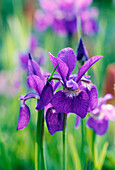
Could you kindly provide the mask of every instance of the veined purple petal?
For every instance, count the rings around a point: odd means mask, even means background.
[[[20,98],[20,100],[24,100],[25,101],[31,98],[36,98],[37,100],[40,96],[37,94],[39,93],[31,92],[29,93],[24,96],[21,95]]]
[[[47,83],[44,87],[40,97],[39,103],[37,105],[36,109],[38,110],[42,110],[44,106],[45,107],[48,103],[49,104],[52,98],[53,94],[53,90],[52,86],[48,81]]]
[[[78,76],[76,80],[78,82],[87,71],[92,65],[102,58],[104,57],[102,56],[95,56],[91,58],[82,66],[81,66],[78,72]]]
[[[75,129],[78,129],[79,125],[81,121],[81,117],[77,116],[76,116]]]
[[[49,54],[49,58],[53,64],[54,67],[56,67],[58,63],[59,64],[57,68],[56,71],[61,75],[62,79],[64,82],[65,83],[69,68],[68,68],[67,64],[63,62],[60,58],[55,58],[50,52]]]
[[[82,38],[80,38],[80,40],[77,51],[77,60],[87,61],[88,59],[88,53],[83,42]]]
[[[61,50],[58,54],[58,58],[59,58],[65,63],[66,63],[69,69],[68,72],[68,76],[67,74],[68,77],[68,79],[71,73],[74,69],[76,65],[76,56],[72,48],[68,47],[69,48],[65,48]]]
[[[29,107],[25,104],[23,104],[20,108],[19,118],[18,121],[17,130],[23,129],[24,128],[28,125],[30,118],[30,112]]]
[[[37,62],[36,62],[32,59],[30,58],[28,61],[28,65],[29,75],[36,75],[40,77],[40,78],[44,78],[43,77],[41,73],[40,68]]]
[[[52,104],[56,110],[56,112],[61,113],[74,113],[78,115],[82,118],[84,118],[86,116],[89,104],[89,98],[86,92],[84,91],[78,91],[78,89],[76,90],[61,90],[56,93],[55,94],[52,99]]]
[[[32,75],[27,77],[27,81],[30,87],[34,89],[34,90],[38,92],[39,96],[40,96],[44,86],[44,81],[37,76],[36,75]]]
[[[90,112],[95,109],[98,103],[98,98],[97,89],[95,85],[90,82],[86,81],[81,81],[77,84],[79,84],[80,89],[86,91],[87,95],[88,93],[89,99],[89,105],[88,112]]]
[[[47,110],[46,117],[46,123],[49,131],[52,136],[55,132],[59,131],[62,131],[63,129],[63,113],[57,113],[54,108],[51,108]]]
[[[105,134],[107,130],[109,125],[109,121],[105,119],[97,119],[93,117],[90,117],[87,121],[87,126],[92,129],[96,132],[96,134],[100,135],[104,135]]]

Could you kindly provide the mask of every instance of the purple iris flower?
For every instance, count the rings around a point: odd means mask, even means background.
[[[51,102],[57,113],[74,113],[78,115],[82,118],[84,118],[89,110],[93,109],[96,107],[97,103],[97,92],[96,88],[87,77],[84,77],[84,75],[91,66],[103,57],[101,56],[97,56],[93,57],[90,59],[82,66],[81,67],[78,72],[78,75],[71,75],[71,74],[74,69],[76,65],[77,58],[73,50],[73,49],[69,48],[62,49],[58,54],[57,58],[56,58],[50,53],[49,52],[49,57],[55,68],[58,63],[59,65],[56,71],[59,73],[58,80],[62,83],[63,87],[63,90],[60,90],[53,95],[52,100]],[[55,77],[54,75],[54,79],[57,79],[56,75]]]
[[[69,34],[75,34],[77,31],[77,17],[80,17],[81,19],[81,24],[83,33],[90,34],[95,33],[95,31],[97,31],[96,15],[94,15],[94,10],[90,10],[90,8],[88,8],[91,4],[93,0],[71,0],[67,1],[69,0],[40,0],[38,1],[42,10],[37,10],[35,14],[35,28],[41,31],[47,30],[45,29],[50,26],[54,29],[53,30],[62,35]],[[84,13],[84,11],[92,11],[88,13],[85,12],[85,15],[81,13]],[[93,13],[92,14],[90,17],[89,13]],[[87,15],[87,20],[86,18]]]
[[[88,53],[83,42],[82,38],[80,38],[80,40],[77,50],[77,60],[82,60],[83,62],[88,60]]]
[[[59,86],[59,83],[57,83],[53,84],[52,80],[51,82],[47,81],[47,76],[42,75],[39,65],[29,56],[28,67],[29,72],[29,76],[27,78],[28,83],[30,87],[36,91],[37,92],[33,92],[26,94],[28,95],[22,96],[20,97],[21,103],[20,111],[19,116],[18,122],[17,129],[18,130],[25,128],[28,124],[30,119],[30,112],[29,108],[26,103],[26,100],[33,98],[37,99],[38,102],[37,103],[36,110],[41,110],[45,107],[47,108],[46,111],[47,112],[45,118],[46,116],[46,121],[48,128],[49,131],[51,135],[58,131],[63,130],[63,115],[62,113],[58,114],[56,113],[54,108],[53,107],[50,103],[53,95],[54,90]],[[53,113],[53,115],[50,114]],[[50,108],[49,106],[50,104]]]
[[[103,97],[99,98],[99,101],[97,107],[91,112],[91,116],[88,118],[87,122],[87,126],[95,131],[96,134],[100,135],[104,135],[107,131],[109,124],[109,120],[114,121],[115,121],[115,107],[109,104],[105,104],[106,101],[112,98],[112,95],[111,94],[107,94],[102,98]]]
[[[39,100],[39,101],[36,108],[37,110],[41,110],[49,103],[51,99],[53,94],[53,90],[52,86],[50,82],[46,81],[45,77],[41,73],[39,65],[33,60],[32,60],[31,56],[29,56],[28,67],[29,72],[29,76],[27,77],[27,81],[30,87],[36,91],[36,93],[30,93],[25,96],[20,98],[21,102],[21,107],[20,111],[18,124],[17,129],[23,129],[28,124],[30,117],[30,112],[28,107],[25,103],[26,100],[32,98],[36,98],[36,96]],[[25,122],[27,123],[24,123]]]

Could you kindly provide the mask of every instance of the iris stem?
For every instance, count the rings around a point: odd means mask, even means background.
[[[84,136],[85,138],[84,133],[84,121],[85,120],[81,119],[81,134],[82,138],[81,151],[81,159],[82,163],[81,161],[82,167],[83,170],[84,168],[85,159],[84,146],[84,138],[85,140]]]
[[[45,167],[44,150],[44,109],[43,109],[39,111],[38,114],[37,124],[36,137],[36,145],[35,150],[36,148],[35,153],[36,153],[35,158],[36,158],[35,161],[35,170],[43,170],[47,169]]]
[[[92,150],[93,162],[94,170],[95,168],[95,146],[94,148],[95,144],[96,134],[93,130],[92,139]]]
[[[72,34],[70,33],[68,33],[68,42],[67,46],[72,48]]]
[[[79,44],[79,41],[82,36],[81,21],[81,17],[79,16],[77,16],[77,29],[78,41]]]
[[[66,170],[67,168],[67,114],[63,113],[63,170]]]

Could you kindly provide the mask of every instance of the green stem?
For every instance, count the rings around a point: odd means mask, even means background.
[[[45,167],[44,152],[44,146],[43,148],[44,144],[44,108],[42,111],[41,109],[38,113],[37,127],[36,134],[36,148],[35,146],[36,151],[35,149],[36,154],[35,157],[36,155],[35,164],[35,170],[43,170],[47,169]]]
[[[82,118],[81,123],[81,131],[82,139],[81,152],[81,159],[82,165],[82,169],[84,169],[85,158],[84,147],[84,136],[85,138],[84,131],[84,120]]]
[[[66,136],[67,132],[67,114],[63,113],[63,170],[66,170],[67,168],[67,148],[66,150],[67,146],[67,134]]]
[[[68,42],[67,46],[72,48],[72,34],[69,33],[68,36]]]
[[[82,35],[81,24],[81,20],[80,16],[77,16],[77,29],[78,41],[78,43]]]
[[[93,160],[94,170],[95,168],[95,147],[94,149],[95,144],[96,134],[93,130],[92,139],[92,152]]]

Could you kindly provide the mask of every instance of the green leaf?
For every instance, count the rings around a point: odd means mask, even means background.
[[[81,164],[78,152],[76,147],[75,146],[75,142],[73,137],[70,133],[68,136],[69,136],[68,139],[71,151],[72,155],[71,156],[73,157],[75,168],[77,170],[83,170],[81,168]]]
[[[49,83],[51,81],[54,74],[59,64],[59,62],[52,72],[49,78],[48,79]]]
[[[106,155],[107,150],[109,143],[107,141],[104,145],[100,155],[99,163],[98,164],[98,168],[96,169],[101,170],[104,163],[104,162]]]

